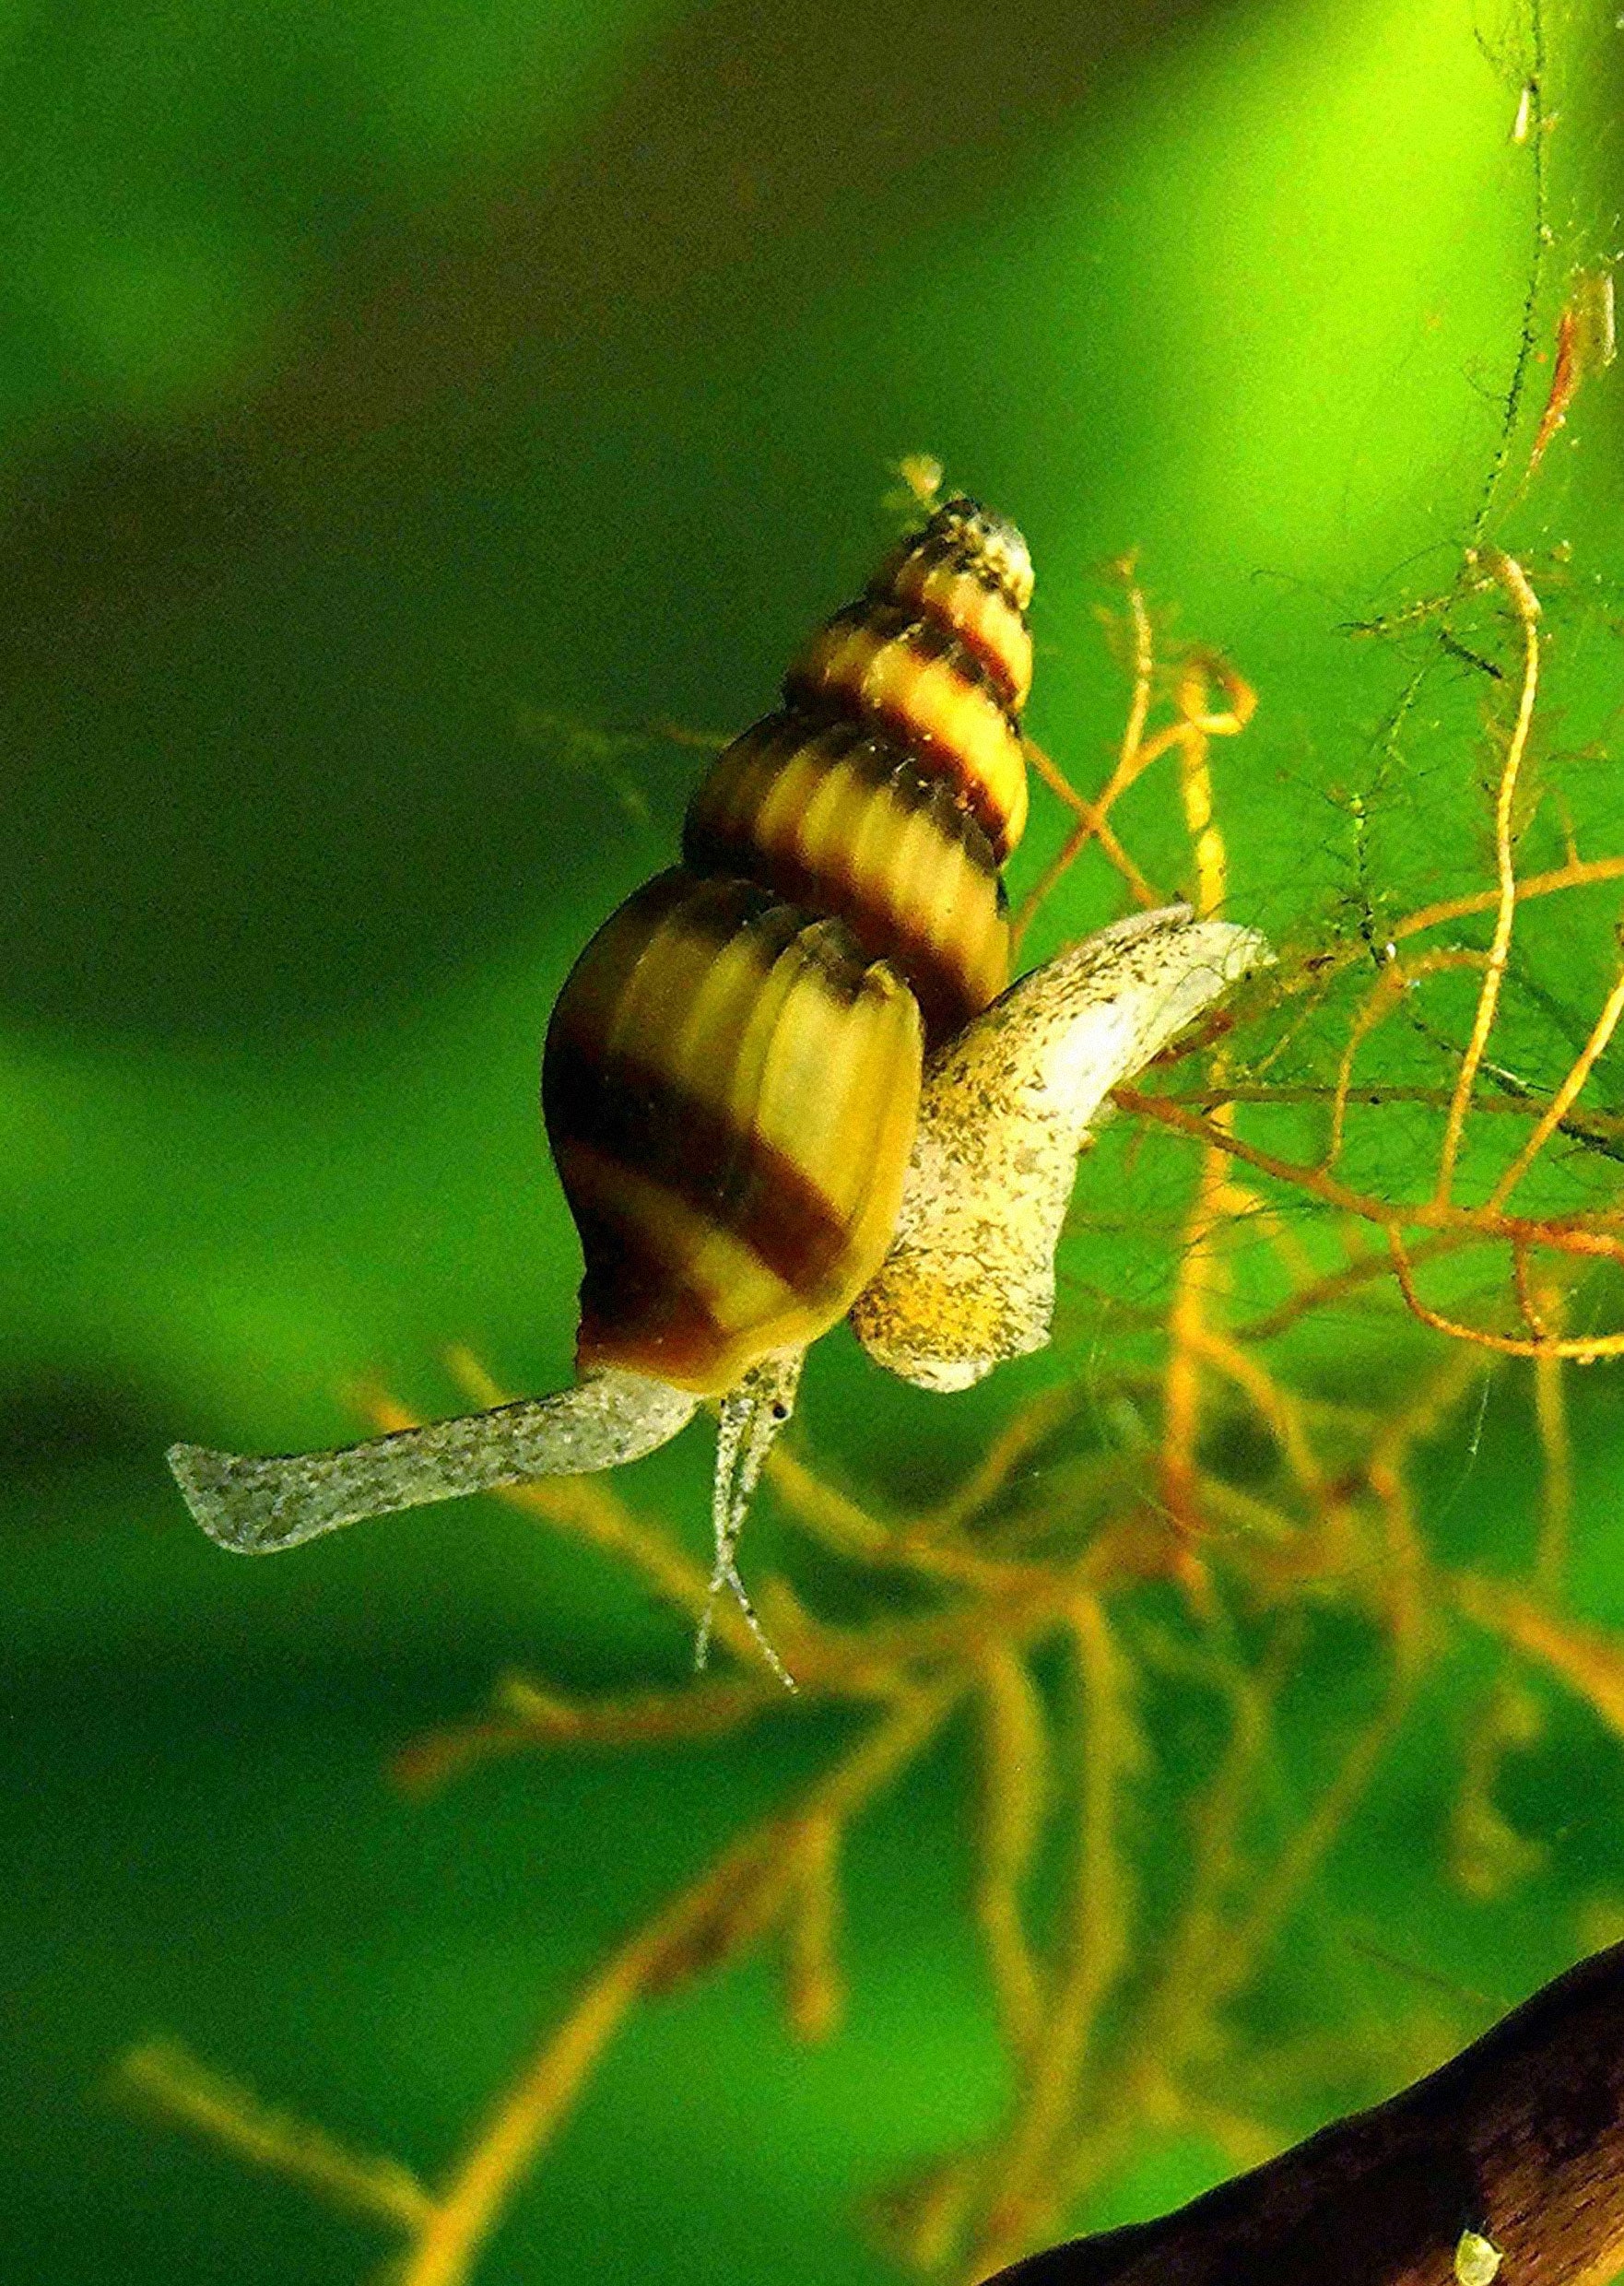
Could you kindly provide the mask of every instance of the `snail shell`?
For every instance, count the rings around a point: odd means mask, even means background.
[[[888,1251],[912,1145],[924,1051],[950,1039],[1006,987],[1011,950],[999,866],[1025,825],[1027,790],[1018,717],[1030,683],[1030,557],[1015,528],[963,500],[952,500],[886,562],[865,595],[817,631],[785,678],[783,705],[724,749],[689,805],[680,866],[644,886],[594,936],[564,985],[548,1031],[542,1088],[547,1131],[585,1258],[577,1365],[583,1373],[617,1367],[699,1393],[725,1392],[775,1351],[803,1348],[845,1313]]]

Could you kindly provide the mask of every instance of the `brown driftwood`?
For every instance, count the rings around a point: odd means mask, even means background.
[[[1500,2254],[1497,2286],[1600,2286],[1624,2265],[1624,1943],[1585,1961],[1540,1991],[1452,2061],[1383,2104],[1332,2125],[1259,2168],[1221,2186],[1168,2217],[1065,2244],[1001,2270],[986,2286],[1454,2286],[1458,2250],[1463,2279],[1491,2257],[1461,2236],[1475,2232]]]

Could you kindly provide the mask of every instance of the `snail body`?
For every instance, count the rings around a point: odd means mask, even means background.
[[[698,1394],[724,1394],[765,1359],[804,1347],[845,1314],[889,1251],[914,1136],[924,1057],[985,1008],[1007,984],[1011,946],[999,866],[1026,821],[1026,779],[1018,718],[1030,682],[1030,558],[1015,528],[963,500],[950,501],[885,563],[865,595],[814,634],[786,677],[783,706],[726,747],[694,795],[684,828],[682,865],[643,887],[608,919],[578,960],[556,1004],[544,1056],[543,1103],[550,1143],[583,1249],[578,1370],[637,1372]]]

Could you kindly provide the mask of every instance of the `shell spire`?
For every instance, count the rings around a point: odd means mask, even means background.
[[[784,705],[725,748],[692,799],[684,829],[683,858],[694,872],[739,872],[811,912],[840,916],[869,956],[888,960],[917,997],[932,1048],[959,1030],[1007,984],[1012,948],[998,867],[1025,828],[1028,794],[1018,721],[1031,681],[1031,644],[1024,616],[1033,587],[1030,553],[1014,525],[955,497],[887,559],[863,596],[830,619],[802,650],[784,682]]]

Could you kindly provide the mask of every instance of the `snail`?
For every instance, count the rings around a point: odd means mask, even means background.
[[[1130,916],[1010,985],[1011,934],[1000,868],[1025,826],[1028,792],[1019,720],[1031,681],[1030,557],[1013,524],[957,496],[889,554],[863,596],[818,629],[788,673],[782,706],[723,749],[688,805],[679,865],[644,886],[611,914],[576,961],[554,1007],[542,1063],[546,1128],[584,1255],[574,1387],[323,1453],[254,1459],[177,1444],[168,1460],[197,1522],[228,1549],[267,1553],[367,1516],[481,1489],[620,1465],[675,1436],[706,1396],[720,1399],[712,1588],[695,1654],[703,1665],[716,1595],[731,1591],[778,1671],[736,1566],[738,1534],[772,1441],[791,1414],[806,1348],[846,1314],[873,1359],[924,1388],[958,1389],[1050,1338],[1054,1255],[1079,1147],[1110,1089],[1148,1062],[1234,980],[1271,958],[1259,935],[1177,907]]]

